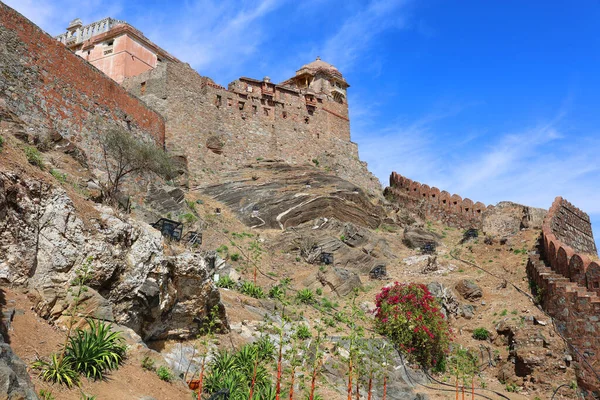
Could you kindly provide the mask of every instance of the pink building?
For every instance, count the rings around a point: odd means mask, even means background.
[[[110,18],[104,19],[84,26],[79,18],[74,20],[69,24],[66,32],[55,38],[80,56],[102,71],[118,83],[122,83],[125,78],[136,76],[146,71],[156,68],[161,61],[180,62],[178,60],[146,38],[141,32],[125,22]]]

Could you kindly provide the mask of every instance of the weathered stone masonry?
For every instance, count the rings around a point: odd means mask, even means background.
[[[536,294],[541,301],[542,307],[553,317],[560,332],[577,351],[573,355],[575,360],[579,362],[577,373],[579,386],[585,390],[588,398],[600,398],[600,380],[596,374],[600,374],[600,296],[600,264],[592,258],[596,256],[589,217],[564,199],[557,197],[547,215],[542,230],[540,254],[531,255],[527,267],[527,274]]]
[[[9,7],[0,2],[0,106],[14,113],[35,129],[32,133],[39,142],[65,139],[83,149],[90,158],[99,157],[97,146],[100,135],[112,127],[121,127],[143,137],[152,138],[162,146],[164,142],[165,124],[161,116],[89,63],[74,54],[31,22]]]
[[[233,170],[261,159],[277,159],[293,164],[311,163],[317,159],[322,167],[330,168],[339,176],[361,186],[374,193],[380,190],[379,182],[368,172],[365,164],[359,161],[357,145],[350,141],[350,127],[347,104],[342,94],[341,76],[334,67],[319,60],[299,69],[296,77],[280,84],[274,84],[267,78],[260,80],[243,77],[229,84],[227,88],[217,85],[209,78],[201,76],[187,64],[165,62],[152,70],[125,80],[123,85],[134,94],[142,98],[166,118],[166,148],[173,154],[182,156],[186,161],[192,185],[211,182],[210,170]]]
[[[486,207],[482,202],[474,202],[467,198],[463,199],[457,194],[450,195],[449,192],[411,180],[393,172],[390,177],[390,186],[385,189],[385,196],[406,208],[417,213],[423,213],[425,217],[436,219],[449,226],[458,227],[463,229],[474,228],[481,229],[484,211],[488,209],[493,209],[493,206]]]

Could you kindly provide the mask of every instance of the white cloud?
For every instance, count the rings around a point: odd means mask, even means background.
[[[324,43],[321,53],[324,59],[328,60],[341,70],[349,71],[359,57],[369,46],[375,37],[384,31],[392,28],[397,29],[406,28],[405,16],[397,11],[407,4],[408,0],[375,0],[370,2],[361,10],[345,20],[338,31]]]

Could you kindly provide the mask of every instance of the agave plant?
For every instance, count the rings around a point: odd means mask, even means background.
[[[70,388],[75,385],[79,385],[79,373],[75,370],[71,361],[64,358],[61,361],[57,354],[52,354],[52,355],[49,361],[39,359],[33,363],[32,368],[41,370],[39,375],[42,380],[65,385]]]
[[[102,379],[104,371],[117,369],[119,365],[124,359],[126,348],[120,333],[111,331],[111,325],[102,322],[98,323],[92,319],[88,320],[89,326],[89,330],[78,330],[76,335],[70,338],[69,343],[66,350],[65,359],[71,363],[74,369],[89,378],[96,379]]]

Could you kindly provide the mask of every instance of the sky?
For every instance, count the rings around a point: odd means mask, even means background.
[[[194,0],[180,1],[90,0],[78,3],[65,0],[3,0],[53,35],[62,33],[73,18],[81,18],[85,24],[109,16],[127,21],[167,51],[223,86],[243,75],[259,79],[269,75],[275,83],[293,76],[295,71],[318,56],[338,67],[351,86],[348,93],[352,140],[358,144],[361,159],[368,162],[370,170],[386,185],[392,170],[420,182],[490,205],[505,200],[548,209],[556,196],[562,196],[591,215],[596,242],[600,243],[600,22],[600,2],[593,0],[558,1],[404,0]]]

